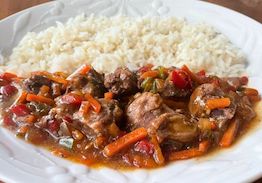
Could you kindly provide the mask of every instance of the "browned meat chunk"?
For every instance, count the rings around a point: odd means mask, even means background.
[[[44,116],[42,115],[47,115],[51,108],[52,107],[48,105],[43,103],[33,102],[29,102],[31,103],[27,103],[27,106],[34,114]]]
[[[99,136],[108,137],[118,135],[114,133],[120,132],[116,124],[120,121],[123,113],[121,109],[120,109],[116,100],[112,100],[98,99],[98,100],[101,105],[101,111],[98,113],[89,108],[89,112],[85,114],[79,112],[79,106],[74,105],[70,104],[66,104],[61,102],[60,98],[57,98],[57,106],[50,110],[49,114],[43,117],[36,125],[42,128],[46,128],[48,132],[54,136],[58,137],[67,136],[71,136],[72,129],[76,129],[80,131],[85,134],[87,138],[91,139],[95,138]]]
[[[132,94],[136,92],[138,90],[137,85],[137,79],[135,73],[131,72],[128,68],[119,68],[113,73],[109,74],[105,76],[105,79],[104,84],[107,89],[113,93],[117,95],[123,95]]]
[[[239,119],[243,122],[248,122],[253,119],[256,115],[256,113],[252,107],[252,105],[247,96],[243,96],[245,97],[241,97],[238,101],[237,105],[236,116],[238,116]]]
[[[98,98],[103,97],[103,96],[106,90],[103,83],[104,79],[103,75],[101,74],[100,74],[93,69],[91,69],[87,74],[83,75],[84,74],[79,74],[75,76],[70,80],[67,92],[75,90],[81,91],[83,93],[89,93],[93,96],[100,97]]]
[[[161,92],[159,92],[162,97],[185,97],[189,96],[192,92],[192,90],[190,89],[180,89],[176,87],[175,86],[172,81],[168,78],[167,78],[164,83],[164,87],[159,91]]]
[[[233,87],[235,88],[233,89],[237,89],[243,85],[241,81],[241,78],[239,77],[226,77],[228,78],[223,78],[223,81],[226,82]]]
[[[178,113],[174,111],[164,104],[162,99],[159,94],[155,94],[148,92],[136,95],[134,101],[128,106],[127,111],[127,122],[129,126],[132,130],[136,128],[143,127],[147,128],[150,134],[156,134],[159,142],[161,143],[164,139],[170,139],[179,141],[184,142],[188,142],[194,139],[198,134],[197,128],[195,124],[190,122],[186,116]]]
[[[33,127],[29,128],[29,129],[25,135],[25,140],[26,140],[34,144],[38,144],[47,139],[48,139],[49,135],[48,137],[48,133],[47,133],[41,129],[34,127]]]
[[[41,73],[38,75],[33,75],[29,78],[23,81],[23,88],[29,93],[44,95],[41,92],[41,87],[46,86],[44,87],[48,87],[48,89],[45,93],[44,96],[54,98],[64,93],[65,90],[61,83],[57,83],[42,75],[40,75]]]
[[[91,111],[88,114],[84,115],[79,115],[77,112],[74,116],[74,118],[78,119],[85,125],[83,126],[87,126],[94,131],[96,135],[109,136],[110,131],[109,130],[110,125],[114,123],[115,124],[119,122],[121,120],[123,112],[119,107],[118,101],[114,100],[99,99],[99,101],[101,105],[101,111],[98,113]]]
[[[41,75],[33,75],[33,76],[29,78],[24,81],[24,87],[27,92],[37,94],[39,93],[40,89],[43,85],[50,87],[51,87],[52,81],[49,79]]]
[[[206,107],[206,103],[208,99],[210,99],[222,97],[227,97],[226,93],[223,91],[221,87],[218,87],[214,84],[210,83],[206,83],[201,85],[195,89],[190,98],[189,105],[189,111],[195,116],[200,118],[201,117],[209,117],[215,119],[216,122],[219,127],[222,127],[228,120],[233,118],[235,114],[236,110],[236,106],[234,100],[235,100],[233,96],[229,97],[231,98],[231,102],[230,106],[226,108],[216,109],[215,109],[211,111]]]

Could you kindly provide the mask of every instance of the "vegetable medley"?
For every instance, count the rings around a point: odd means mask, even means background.
[[[19,77],[11,73],[4,73],[0,75],[0,93],[1,117],[3,126],[11,130],[18,136],[34,144],[49,148],[56,155],[78,161],[88,165],[105,165],[120,168],[133,167],[152,168],[164,165],[172,161],[192,158],[203,155],[215,147],[228,147],[232,145],[239,134],[256,115],[253,105],[261,99],[257,90],[246,86],[248,82],[248,77],[232,77],[222,78],[206,74],[204,70],[194,73],[185,65],[181,68],[172,67],[168,68],[148,64],[135,71],[131,71],[127,68],[119,68],[113,73],[105,75],[96,71],[90,65],[84,65],[69,76],[62,72],[50,73],[45,71],[33,72],[30,77],[26,78]]]

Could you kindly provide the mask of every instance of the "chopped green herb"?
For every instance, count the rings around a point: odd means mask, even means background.
[[[153,82],[153,78],[147,78],[142,82],[141,86],[144,90],[145,91],[150,91],[152,87]]]

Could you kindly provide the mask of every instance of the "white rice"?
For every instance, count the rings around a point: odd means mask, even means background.
[[[127,66],[132,70],[149,63],[154,65],[173,66],[179,67],[185,64],[195,71],[202,69],[206,70],[211,74],[215,74],[221,76],[234,76],[243,74],[245,71],[245,60],[239,49],[235,48],[225,36],[216,32],[213,27],[203,24],[190,24],[185,21],[174,18],[138,18],[118,17],[108,18],[81,15],[70,19],[64,24],[58,22],[56,26],[49,28],[38,33],[33,32],[29,32],[13,50],[12,54],[6,59],[4,65],[0,66],[0,70],[15,72],[21,75],[26,75],[26,73],[38,70],[46,70],[51,72],[60,71],[71,73],[82,64],[90,64],[99,71],[107,73],[112,72],[118,67]]]

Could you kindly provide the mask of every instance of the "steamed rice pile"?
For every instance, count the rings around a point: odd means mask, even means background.
[[[185,21],[174,18],[167,18],[163,19],[155,18],[138,18],[116,17],[111,18],[87,16],[81,15],[75,18],[71,18],[64,24],[60,23],[39,33],[29,32],[13,50],[12,54],[6,60],[4,66],[0,66],[0,70],[6,70],[15,72],[21,75],[26,75],[26,73],[38,70],[46,70],[51,72],[60,71],[71,73],[82,64],[90,64],[96,69],[101,72],[109,73],[114,71],[117,67],[126,66],[133,70],[148,63],[155,65],[172,66],[180,67],[184,64],[188,65],[192,70],[197,71],[201,69],[205,69],[211,74],[215,74],[221,76],[234,76],[243,74],[245,70],[245,59],[239,50],[233,46],[225,36],[216,32],[213,28],[204,24],[190,24]]]

